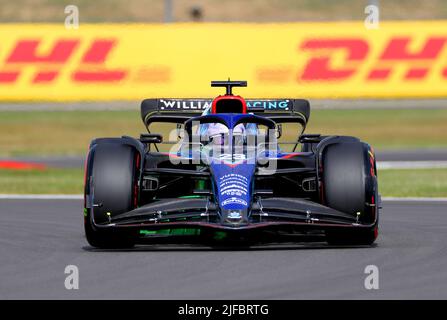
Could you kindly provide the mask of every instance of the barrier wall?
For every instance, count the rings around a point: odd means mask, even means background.
[[[146,97],[208,97],[217,95],[222,89],[209,87],[210,80],[222,80],[230,77],[234,80],[248,80],[249,87],[234,90],[247,97],[267,98],[272,97],[341,98],[380,98],[447,97],[447,21],[425,21],[421,22],[382,22],[378,30],[367,30],[362,22],[334,23],[240,24],[158,24],[147,25],[131,24],[81,24],[79,30],[68,30],[62,25],[32,25],[6,24],[0,25],[0,100],[58,100],[65,101],[88,100],[139,100]]]

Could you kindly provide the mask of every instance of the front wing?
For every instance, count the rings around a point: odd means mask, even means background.
[[[363,224],[359,222],[359,218],[308,200],[292,198],[273,198],[259,199],[252,204],[249,222],[245,224],[223,224],[214,204],[206,197],[189,199],[161,199],[128,212],[117,215],[109,220],[107,224],[95,224],[95,228],[107,228],[136,231],[142,237],[162,237],[180,235],[199,235],[202,231],[209,232],[223,231],[232,234],[240,234],[264,231],[274,231],[293,234],[320,231],[324,232],[331,229],[347,228],[351,229],[370,228],[374,226],[375,222],[371,224]]]

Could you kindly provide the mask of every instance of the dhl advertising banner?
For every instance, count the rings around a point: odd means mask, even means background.
[[[78,30],[65,29],[64,25],[16,24],[0,25],[0,101],[40,100],[47,101],[104,100],[138,100],[150,97],[211,97],[221,93],[221,89],[209,87],[210,80],[248,80],[248,88],[240,88],[235,91],[247,97],[267,98],[271,97],[338,98],[378,98],[447,97],[447,21],[423,21],[417,22],[382,22],[377,30],[367,30],[361,22],[329,23],[245,24],[154,24],[149,25],[129,24],[81,24]]]

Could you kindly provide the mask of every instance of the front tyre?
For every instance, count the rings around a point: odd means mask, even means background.
[[[105,227],[100,225],[107,225],[111,218],[125,212],[132,211],[137,205],[137,184],[139,175],[137,165],[139,162],[139,153],[130,145],[123,143],[118,139],[111,142],[97,144],[92,146],[87,159],[85,189],[85,196],[91,203],[86,205],[84,217],[84,226],[86,238],[89,244],[94,247],[107,249],[112,248],[128,248],[134,245],[133,237],[132,233],[116,229],[112,227]]]
[[[372,150],[368,144],[361,142],[342,142],[328,145],[323,152],[322,163],[323,172],[322,175],[322,202],[327,206],[342,212],[350,214],[354,217],[358,217],[359,223],[363,227],[343,228],[328,230],[326,234],[328,243],[332,244],[361,245],[370,245],[376,240],[378,233],[378,191],[375,158]]]

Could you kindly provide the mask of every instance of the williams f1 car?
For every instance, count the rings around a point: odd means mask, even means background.
[[[234,87],[245,87],[246,81],[213,81],[211,86],[226,87],[226,93],[213,99],[145,99],[141,105],[141,117],[148,131],[139,137],[99,138],[91,142],[85,165],[84,225],[86,237],[90,245],[101,248],[114,248],[131,247],[138,243],[157,243],[161,241],[185,242],[194,239],[204,243],[231,240],[253,242],[275,241],[316,237],[331,244],[370,245],[377,238],[380,202],[374,152],[368,144],[350,136],[326,136],[304,133],[310,114],[309,102],[301,99],[245,99],[232,93]]]

